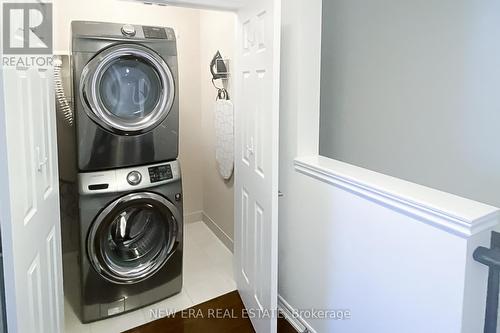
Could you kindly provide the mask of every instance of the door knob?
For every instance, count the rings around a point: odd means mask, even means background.
[[[48,163],[48,158],[46,157],[42,158],[41,155],[40,147],[36,147],[37,160],[38,164],[37,169],[38,172],[41,172],[43,167]]]
[[[246,146],[248,156],[249,155],[253,155],[254,153],[254,141],[252,136],[250,139],[250,143]]]

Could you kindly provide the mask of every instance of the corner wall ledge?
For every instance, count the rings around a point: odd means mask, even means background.
[[[403,212],[423,222],[445,231],[467,238],[486,230],[493,229],[500,222],[500,209],[495,207],[406,181],[318,155],[309,157],[300,157],[295,159],[294,164],[295,170],[318,180],[350,191],[356,194]]]

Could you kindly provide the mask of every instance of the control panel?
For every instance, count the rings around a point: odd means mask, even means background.
[[[144,26],[143,27],[144,38],[155,39],[169,39],[166,32],[165,28],[158,27]]]
[[[173,175],[172,170],[170,164],[165,164],[167,165],[162,165],[148,168],[148,170],[150,178],[150,182],[153,183],[172,179]]]
[[[86,173],[81,173],[78,175],[79,181],[79,193],[86,195],[97,193],[113,193],[152,188],[180,180],[181,178],[180,166],[178,161],[170,161],[151,165],[96,172]]]

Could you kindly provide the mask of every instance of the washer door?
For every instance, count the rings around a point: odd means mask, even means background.
[[[99,214],[89,230],[87,245],[88,256],[93,267],[102,277],[111,282],[121,284],[138,283],[150,277],[160,270],[177,248],[180,242],[182,235],[179,212],[173,204],[162,196],[152,193],[133,193],[125,196],[115,201],[108,206]]]
[[[80,85],[80,97],[87,113],[94,121],[106,129],[116,133],[128,135],[139,134],[152,130],[162,122],[170,111],[175,97],[175,89],[173,76],[166,62],[156,53],[150,49],[140,45],[130,44],[121,44],[106,49],[91,60],[83,70]]]

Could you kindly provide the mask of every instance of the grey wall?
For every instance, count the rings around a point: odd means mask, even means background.
[[[491,0],[480,1],[468,0],[328,0],[323,2],[322,66],[320,153],[325,156],[497,206],[500,205],[500,2]]]

